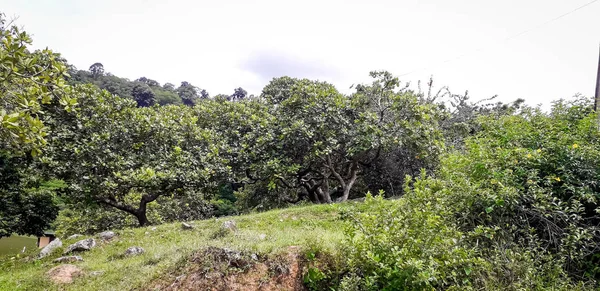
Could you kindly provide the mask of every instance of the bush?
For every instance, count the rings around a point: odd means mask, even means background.
[[[363,210],[358,209],[345,214],[351,222],[347,230],[347,247],[348,265],[353,271],[343,284],[348,285],[350,281],[355,281],[357,276],[361,278],[360,289],[371,290],[427,290],[452,286],[469,286],[472,278],[480,265],[484,263],[482,259],[477,259],[466,243],[464,235],[457,229],[449,211],[434,193],[442,190],[438,181],[425,178],[424,174],[415,181],[413,190],[406,189],[407,193],[402,199],[390,202],[384,200],[381,195],[374,198],[368,193]],[[356,281],[352,285],[358,288]],[[407,185],[412,182],[407,178]]]
[[[600,211],[598,205],[600,187],[597,182],[600,172],[600,134],[597,128],[596,114],[592,114],[587,100],[580,99],[570,102],[558,101],[550,113],[526,107],[520,114],[500,117],[483,117],[479,119],[480,133],[466,140],[464,151],[457,151],[444,155],[435,177],[426,177],[424,173],[412,183],[407,178],[404,198],[388,202],[380,198],[368,197],[365,203],[346,215],[350,222],[347,232],[346,252],[351,270],[339,285],[344,290],[421,290],[444,289],[527,290],[584,290],[597,288],[600,235]]]

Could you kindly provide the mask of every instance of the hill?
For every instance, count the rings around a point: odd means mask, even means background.
[[[162,289],[185,277],[192,278],[200,273],[211,274],[210,286],[218,286],[232,280],[230,275],[241,278],[246,274],[260,274],[253,266],[263,267],[272,278],[260,278],[265,285],[277,278],[278,274],[289,274],[291,266],[289,260],[290,254],[299,261],[300,268],[293,281],[302,282],[302,261],[318,246],[321,251],[334,252],[343,239],[343,229],[339,211],[353,207],[349,204],[301,206],[248,215],[190,222],[195,228],[187,230],[182,229],[182,223],[175,223],[116,231],[117,236],[109,241],[102,241],[96,236],[97,246],[87,252],[78,253],[84,261],[72,263],[83,271],[71,284],[54,284],[46,273],[59,264],[53,262],[69,244],[86,237],[64,240],[62,247],[46,258],[36,260],[37,250],[23,257],[4,258],[1,264],[0,281],[0,290],[129,290],[136,289],[145,290]],[[123,256],[124,251],[131,246],[140,246],[146,251],[138,256]],[[231,232],[221,227],[225,221],[234,221],[237,229]],[[189,280],[182,283],[201,289],[203,282]]]

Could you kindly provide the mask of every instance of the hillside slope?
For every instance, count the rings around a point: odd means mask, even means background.
[[[293,256],[298,259],[302,259],[301,250],[318,244],[319,249],[335,251],[343,239],[343,223],[340,219],[340,211],[354,206],[350,204],[301,206],[248,215],[191,222],[193,229],[185,230],[180,222],[152,227],[118,230],[116,237],[107,242],[102,241],[96,236],[97,246],[90,251],[77,253],[83,258],[82,262],[71,263],[82,269],[82,274],[74,279],[71,284],[54,284],[46,273],[59,264],[51,261],[61,256],[65,248],[76,241],[90,236],[63,241],[63,246],[51,255],[41,260],[34,260],[37,251],[24,257],[3,258],[0,275],[0,290],[144,290],[163,289],[180,280],[186,272],[209,272],[213,275],[220,274],[222,282],[228,281],[229,270],[216,270],[224,265],[216,266],[211,260],[228,253],[238,259],[247,258],[261,263],[257,267],[249,271],[257,276],[273,275],[271,270],[259,270],[268,266],[278,269],[273,262],[281,258]],[[133,246],[142,247],[146,252],[137,256],[124,256],[125,249]],[[239,273],[248,273],[248,267],[231,264],[232,260],[227,258],[229,266]],[[230,220],[235,221],[236,232],[223,230],[223,223]],[[297,254],[291,254],[289,250],[296,250]],[[188,284],[200,284],[188,280]]]

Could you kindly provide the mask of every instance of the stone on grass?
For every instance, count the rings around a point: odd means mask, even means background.
[[[91,276],[99,276],[104,274],[104,271],[93,271],[88,274]]]
[[[124,255],[127,256],[133,256],[142,254],[146,251],[141,247],[135,246],[131,247],[130,247],[125,251]]]
[[[79,261],[83,261],[83,258],[80,256],[63,256],[52,261],[55,263],[71,263]]]
[[[88,251],[97,245],[93,238],[89,238],[87,239],[81,240],[71,245],[65,250],[64,254],[67,254],[76,251]]]
[[[98,237],[103,240],[106,241],[110,240],[116,236],[116,234],[112,231],[105,231],[98,234]]]
[[[188,229],[193,229],[194,227],[194,226],[185,222],[182,222],[182,228],[185,229],[190,230]]]
[[[152,226],[151,231],[156,231],[157,229],[157,227],[153,227]]]
[[[75,234],[73,235],[72,235],[68,237],[67,236],[67,240],[70,240],[78,238],[84,236],[80,234]]]
[[[62,247],[62,241],[58,238],[57,238],[51,242],[43,248],[38,256],[39,259],[43,258],[49,255],[58,248]]]
[[[61,284],[68,284],[73,282],[73,278],[79,276],[83,273],[80,268],[74,265],[68,264],[63,264],[65,265],[60,265],[53,268],[48,271],[47,274],[54,283]]]
[[[221,227],[222,229],[229,230],[233,232],[237,231],[236,221],[230,220],[224,222]]]
[[[259,236],[259,240],[265,240],[266,238],[266,234],[260,234]]]

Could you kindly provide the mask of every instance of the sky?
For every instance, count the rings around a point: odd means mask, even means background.
[[[233,89],[241,86],[253,94],[259,94],[263,86],[273,78],[285,75],[327,81],[335,85],[341,92],[350,93],[351,84],[371,82],[367,73],[374,70],[386,70],[415,86],[419,80],[426,81],[433,76],[435,86],[448,86],[453,93],[464,93],[467,89],[474,100],[498,95],[498,100],[509,102],[522,97],[528,104],[548,106],[552,100],[570,97],[578,93],[588,96],[594,95],[600,40],[600,0],[555,21],[548,22],[593,0],[371,0],[367,1],[318,0],[289,1],[283,0],[230,0],[210,1],[176,0],[0,0],[0,8],[9,18],[18,17],[17,24],[33,35],[35,48],[49,48],[59,53],[79,69],[86,69],[95,62],[102,63],[106,71],[132,80],[144,76],[163,83],[170,82],[177,85],[184,80],[206,90],[212,95],[233,93]]]

